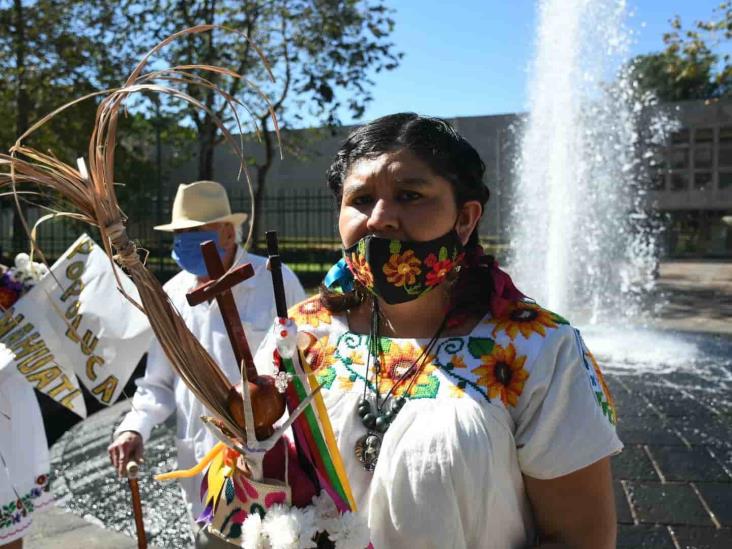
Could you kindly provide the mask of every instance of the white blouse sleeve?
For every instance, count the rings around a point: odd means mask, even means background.
[[[139,433],[144,441],[148,440],[153,427],[164,422],[176,409],[175,394],[175,374],[157,339],[154,339],[148,354],[145,376],[136,380],[137,389],[132,400],[132,409],[125,417],[114,433],[115,438],[125,431],[135,431]]]
[[[590,465],[607,456],[618,453],[623,447],[615,431],[615,416],[611,397],[594,362],[578,331],[570,326],[561,326],[550,334],[528,368],[529,374],[524,390],[512,415],[516,423],[515,437],[520,467],[524,474],[539,479],[549,479],[565,475]]]

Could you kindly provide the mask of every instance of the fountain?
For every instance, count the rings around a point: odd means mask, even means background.
[[[529,74],[529,114],[524,127],[516,173],[511,262],[518,286],[547,308],[571,315],[574,321],[594,323],[607,316],[636,317],[643,309],[641,297],[653,284],[657,230],[652,217],[644,209],[644,183],[648,176],[644,151],[664,141],[674,122],[653,106],[653,98],[637,96],[626,72],[631,35],[624,24],[625,0],[545,0],[540,2],[536,54]]]
[[[528,114],[522,126],[511,223],[512,232],[511,272],[519,287],[540,304],[569,318],[581,331],[603,366],[619,401],[620,433],[626,442],[645,442],[633,436],[635,417],[623,423],[624,409],[635,410],[638,401],[649,403],[657,423],[679,435],[686,445],[705,444],[728,468],[732,462],[732,447],[728,425],[732,407],[732,340],[722,335],[684,333],[658,329],[657,312],[663,308],[663,295],[656,286],[658,224],[646,205],[646,188],[654,146],[661,145],[675,128],[675,121],[648,96],[639,97],[627,70],[632,35],[626,25],[626,0],[542,0],[539,4],[539,20],[535,56],[530,70]],[[681,426],[673,425],[673,416],[663,416],[669,405],[664,399],[682,397],[703,407],[696,411],[707,416],[715,428],[689,429],[692,404],[675,409]],[[709,435],[718,427],[720,435]]]

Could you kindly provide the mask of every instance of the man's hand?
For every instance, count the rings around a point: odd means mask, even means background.
[[[143,461],[143,443],[141,435],[134,431],[125,431],[118,436],[108,447],[108,452],[112,465],[117,470],[119,477],[125,477],[127,464],[131,459],[139,463]]]

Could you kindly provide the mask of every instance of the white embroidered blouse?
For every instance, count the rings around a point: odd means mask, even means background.
[[[385,433],[374,472],[366,471],[354,453],[355,445],[367,432],[356,410],[365,388],[373,403],[374,371],[366,372],[368,336],[350,332],[345,315],[331,315],[315,297],[300,303],[289,312],[301,331],[311,332],[319,341],[309,357],[324,384],[323,395],[359,511],[367,515],[373,546],[378,549],[411,547],[428,548],[524,547],[534,540],[534,528],[522,474],[541,479],[555,478],[575,471],[623,449],[614,429],[615,409],[599,368],[580,336],[564,319],[531,303],[517,304],[500,320],[485,316],[468,336],[440,338],[414,380],[406,379],[393,388],[391,400],[404,395],[407,401]],[[381,338],[379,394],[386,395],[428,344],[427,339]],[[271,362],[274,339],[268,336],[257,355],[258,367]]]

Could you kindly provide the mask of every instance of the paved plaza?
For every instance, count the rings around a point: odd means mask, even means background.
[[[712,358],[698,368],[675,367],[670,371],[618,371],[607,365],[607,379],[615,398],[619,417],[618,430],[626,449],[613,460],[619,528],[618,547],[651,548],[732,548],[732,373],[729,366],[732,361],[732,263],[666,263],[661,266],[659,287],[667,299],[655,324],[708,354]],[[52,487],[65,509],[39,515],[27,544],[30,549],[52,546],[60,549],[86,547],[134,548],[131,512],[126,483],[114,478],[105,453],[112,428],[129,406],[123,402],[90,418],[64,435],[52,448],[55,481]],[[188,526],[177,490],[173,484],[161,485],[152,481],[149,475],[174,465],[172,428],[164,427],[155,430],[147,449],[147,477],[141,480],[143,503],[150,514],[148,526],[151,543],[160,547],[187,547]]]

